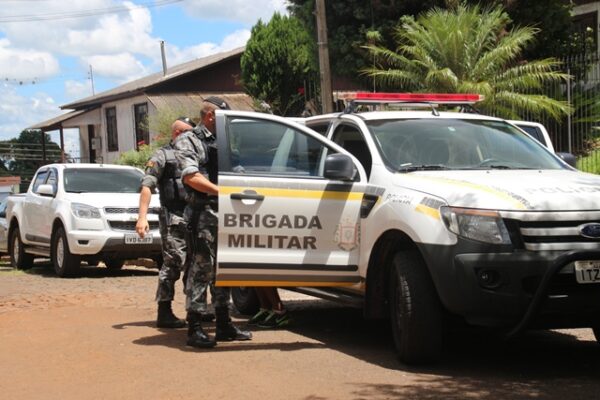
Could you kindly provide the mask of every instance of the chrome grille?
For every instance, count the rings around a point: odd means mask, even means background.
[[[135,207],[128,208],[116,207],[105,207],[104,210],[106,214],[121,214],[123,213],[138,214],[139,210],[139,208]],[[148,214],[159,214],[160,210],[160,208],[158,207],[148,208]]]
[[[108,221],[109,225],[110,225],[111,229],[118,231],[135,232],[136,221]],[[159,224],[158,221],[148,221],[150,230],[155,230],[159,228]]]
[[[580,235],[580,225],[592,223],[600,223],[600,212],[590,212],[558,211],[553,213],[547,212],[501,212],[502,218],[508,218],[507,225],[512,222],[516,223],[521,240],[525,249],[533,251],[554,251],[577,250],[600,250],[600,238],[590,238]]]

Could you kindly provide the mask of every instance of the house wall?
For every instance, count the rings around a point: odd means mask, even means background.
[[[94,125],[94,137],[99,137],[101,130],[101,114],[100,109],[94,109],[71,119],[65,124],[65,128],[78,128],[79,132],[79,139],[80,157],[79,161],[87,163],[96,161],[89,158],[89,144],[88,125]]]
[[[600,1],[576,1],[572,11],[572,16],[576,16],[581,15],[592,13],[596,15],[596,20],[597,22],[595,27],[593,27],[596,33],[596,39],[597,47],[596,51],[600,50],[600,30],[598,25],[600,12]]]
[[[121,153],[135,149],[134,109],[134,105],[147,102],[149,106],[149,115],[151,106],[146,95],[141,95],[135,97],[104,103],[100,109],[101,117],[101,123],[99,133],[102,139],[102,147],[100,151],[97,150],[97,158],[96,162],[111,163],[115,163]],[[116,107],[118,143],[118,150],[108,152],[106,108]]]
[[[194,92],[244,92],[240,82],[240,57],[233,58],[192,73],[183,76],[179,78],[174,78],[167,81],[162,85],[160,85],[148,91],[149,94],[179,92],[177,93]]]

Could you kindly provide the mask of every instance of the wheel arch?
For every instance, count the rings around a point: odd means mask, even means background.
[[[398,251],[405,250],[415,250],[422,258],[422,254],[417,245],[406,233],[399,230],[390,230],[383,233],[375,243],[370,256],[367,272],[366,283],[365,306],[364,311],[365,317],[377,319],[389,317],[389,287],[388,283],[393,257]]]

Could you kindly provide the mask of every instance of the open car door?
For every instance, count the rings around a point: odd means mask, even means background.
[[[360,207],[366,186],[365,170],[346,151],[310,129],[283,118],[265,114],[230,111],[217,111],[217,136],[219,152],[219,223],[216,285],[221,286],[348,286],[359,282]]]

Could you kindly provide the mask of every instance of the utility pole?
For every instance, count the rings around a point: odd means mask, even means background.
[[[333,103],[331,77],[328,47],[325,0],[316,0],[316,16],[317,34],[319,59],[320,77],[321,90],[322,110],[323,113],[329,113],[333,112]]]
[[[165,50],[165,44],[163,40],[160,41],[161,55],[163,71],[163,76],[165,76],[167,72],[167,66]]]
[[[90,63],[89,68],[89,72],[91,83],[92,95],[95,95],[94,81],[93,74],[92,66]]]

